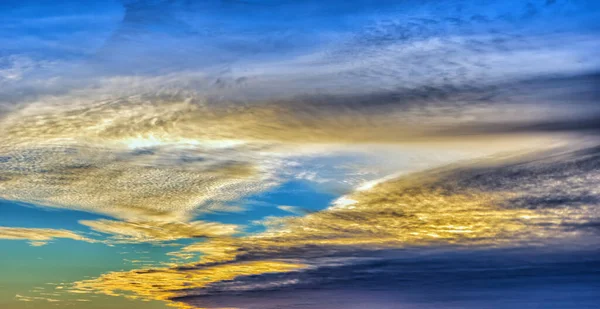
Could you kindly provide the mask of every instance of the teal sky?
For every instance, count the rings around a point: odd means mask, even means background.
[[[159,267],[163,263],[172,262],[169,252],[177,251],[179,247],[192,242],[188,240],[169,242],[170,247],[163,244],[136,243],[118,244],[87,243],[74,240],[55,239],[45,246],[32,246],[24,241],[0,239],[0,244],[6,253],[0,256],[0,271],[3,275],[0,281],[2,307],[11,309],[68,306],[78,308],[103,308],[110,305],[111,308],[130,308],[130,306],[144,306],[144,308],[168,308],[163,302],[144,302],[108,296],[95,295],[91,298],[56,290],[56,286],[67,286],[72,282],[95,277],[107,272],[132,270],[141,267]],[[242,201],[245,210],[241,212],[218,212],[201,216],[205,220],[247,226],[244,232],[253,233],[263,231],[264,227],[257,222],[269,216],[293,216],[300,215],[276,208],[281,205],[293,206],[306,211],[316,211],[326,208],[337,196],[332,192],[321,192],[319,188],[304,181],[285,183],[270,191],[251,196]],[[95,239],[106,240],[108,235],[97,233],[78,223],[79,220],[95,220],[108,217],[85,212],[51,208],[9,201],[1,201],[2,216],[0,218],[0,226],[15,226],[27,228],[43,228],[66,229],[89,235]],[[55,302],[39,299],[24,301],[16,295],[34,298],[55,299],[61,302]]]

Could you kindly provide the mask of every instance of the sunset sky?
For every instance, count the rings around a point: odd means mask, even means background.
[[[593,0],[472,1],[468,0],[305,0],[110,0],[102,1],[2,0],[0,12],[0,308],[147,309],[269,309],[596,308],[600,302],[600,14],[600,2]]]

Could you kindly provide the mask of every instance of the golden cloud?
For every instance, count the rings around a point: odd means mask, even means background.
[[[252,163],[226,160],[204,159],[199,154],[196,163],[192,157],[191,162],[169,161],[171,153],[155,155],[150,159],[141,155],[124,153],[119,149],[106,149],[95,147],[84,147],[80,145],[61,144],[52,146],[39,145],[35,148],[12,148],[2,153],[4,160],[0,162],[3,177],[0,186],[0,197],[11,200],[16,200],[50,206],[83,210],[106,214],[121,219],[132,221],[186,221],[195,214],[199,207],[204,207],[202,211],[211,211],[225,202],[236,199],[241,195],[258,190],[269,185],[261,172],[257,171]],[[168,162],[149,162],[146,160],[164,160]]]
[[[112,97],[86,89],[57,97],[46,97],[13,110],[0,120],[3,138],[0,142],[0,198],[104,214],[128,223],[86,222],[98,231],[110,232],[122,240],[163,240],[203,234],[197,223],[190,223],[198,214],[224,208],[242,197],[269,188],[280,181],[277,175],[285,164],[284,160],[313,143],[400,142],[423,141],[423,137],[432,138],[431,132],[439,130],[452,123],[454,118],[438,114],[439,119],[431,121],[436,127],[417,126],[418,122],[405,109],[386,104],[368,110],[361,104],[340,102],[334,103],[297,100],[248,104],[229,102],[213,103],[194,95],[185,96],[164,94]],[[159,231],[171,231],[173,236],[167,236]]]
[[[19,240],[29,240],[31,245],[36,246],[44,245],[48,242],[56,238],[70,239],[89,242],[96,242],[93,240],[71,231],[60,229],[32,228],[4,227],[0,227],[0,239]]]
[[[447,107],[420,100],[413,101],[377,96],[356,99],[350,96],[325,96],[321,98],[302,98],[244,104],[237,102],[220,101],[215,103],[194,94],[180,95],[138,95],[95,100],[84,94],[73,94],[62,98],[47,98],[47,101],[33,103],[7,116],[0,125],[5,133],[5,144],[18,145],[68,139],[105,145],[129,143],[139,141],[141,145],[154,145],[162,143],[193,142],[200,146],[226,144],[239,141],[263,144],[267,142],[302,143],[351,143],[356,142],[379,143],[421,142],[426,143],[449,140],[460,142],[465,140],[465,131],[457,131],[453,137],[453,129],[473,127],[469,135],[488,135],[494,133],[489,131],[477,132],[476,125],[502,124],[506,127],[512,122],[516,124],[539,120],[534,117],[535,113],[518,113],[488,106],[472,107],[457,105],[449,115]],[[485,122],[471,120],[485,118]]]
[[[573,226],[596,220],[599,216],[592,206],[526,208],[519,205],[506,205],[516,199],[529,196],[532,192],[526,190],[545,178],[535,172],[544,169],[536,165],[528,167],[532,174],[501,174],[513,164],[495,162],[495,168],[478,163],[467,167],[454,167],[424,172],[372,184],[337,200],[328,209],[298,217],[271,218],[266,221],[267,231],[258,234],[240,237],[219,237],[187,246],[174,254],[187,259],[195,253],[202,253],[200,262],[160,269],[149,269],[130,272],[114,272],[96,279],[75,283],[75,292],[82,289],[111,295],[118,291],[125,295],[132,293],[137,297],[166,300],[185,295],[195,295],[193,289],[200,289],[221,280],[220,272],[241,275],[270,273],[270,267],[257,267],[250,271],[238,271],[239,263],[271,263],[277,260],[290,260],[309,265],[314,258],[358,250],[390,249],[423,246],[451,245],[473,247],[495,247],[545,244],[550,241],[570,239],[581,235],[581,231],[569,229],[565,225]],[[561,174],[559,167],[553,166],[550,173],[554,173],[578,194],[577,184],[587,185],[581,180],[597,178],[582,177],[584,170],[568,173],[580,181],[572,182]],[[508,190],[503,177],[521,181],[517,190]],[[214,272],[209,281],[195,282],[197,274],[206,271]],[[297,270],[303,267],[292,266],[289,270]],[[286,269],[274,268],[283,273]],[[232,275],[222,280],[232,280]],[[555,193],[548,190],[549,197]]]
[[[154,300],[162,300],[175,307],[182,308],[195,308],[181,303],[170,300],[176,297],[186,295],[182,291],[205,287],[211,283],[232,280],[240,276],[293,271],[301,269],[306,265],[281,261],[254,261],[252,262],[243,262],[205,267],[200,269],[192,269],[185,271],[167,268],[140,270],[135,270],[127,272],[114,272],[103,275],[98,278],[76,282],[70,292],[79,293],[98,293],[115,296],[124,296],[131,299]]]
[[[89,227],[95,231],[113,235],[112,239],[121,242],[151,242],[170,241],[187,238],[215,237],[228,236],[238,232],[238,227],[235,225],[201,221],[183,222],[156,222],[152,221],[144,222],[129,222],[101,219],[103,220],[83,220],[78,222]]]
[[[560,180],[568,184],[563,184],[561,192],[556,190],[562,185],[551,177],[531,176],[531,179],[502,179],[500,174],[494,179],[494,173],[500,173],[510,163],[501,160],[473,163],[469,166],[438,169],[373,183],[351,194],[340,198],[328,209],[298,217],[270,218],[263,223],[269,228],[261,234],[238,238],[222,238],[190,245],[174,255],[190,258],[192,252],[202,252],[202,263],[227,262],[238,258],[251,259],[256,256],[281,256],[301,259],[307,248],[322,247],[311,251],[341,250],[356,248],[394,248],[442,244],[492,246],[529,244],[579,235],[579,231],[566,229],[564,224],[571,225],[584,224],[599,216],[591,205],[584,204],[576,207],[550,207],[536,208],[515,201],[543,194],[547,200],[554,194],[571,194],[578,197],[593,184],[596,178],[569,173],[571,179],[561,176]],[[476,177],[472,188],[466,185],[468,173],[480,169],[484,170],[490,182],[524,181],[513,189],[479,190]],[[531,180],[539,182],[546,188],[531,190],[536,187]],[[568,158],[560,157],[564,162],[568,162]]]
[[[297,155],[296,150],[315,144],[402,143],[421,142],[430,144],[452,139],[451,134],[440,133],[482,113],[496,120],[503,120],[502,116],[466,109],[449,116],[435,106],[424,112],[420,107],[388,104],[367,108],[365,104],[293,101],[247,104],[220,102],[216,104],[192,96],[185,99],[176,96],[143,95],[102,100],[86,97],[68,96],[30,104],[14,110],[0,120],[3,138],[0,142],[0,198],[105,214],[120,220],[82,221],[96,231],[111,234],[116,241],[164,241],[203,236],[215,239],[185,247],[179,254],[183,258],[200,251],[203,255],[202,263],[232,262],[212,271],[229,273],[222,276],[215,275],[206,284],[245,274],[260,274],[279,267],[273,260],[281,256],[300,258],[293,250],[314,246],[324,249],[342,247],[391,248],[439,243],[497,245],[548,234],[542,223],[555,224],[564,214],[523,209],[500,208],[501,195],[470,191],[450,192],[427,186],[425,181],[412,177],[387,181],[345,197],[334,208],[300,217],[268,220],[268,231],[255,236],[231,237],[237,231],[233,226],[192,220],[200,213],[212,211],[244,196],[266,189],[279,181],[276,174],[286,157]],[[112,293],[117,290],[130,291],[148,298],[167,299],[175,295],[169,291],[159,292],[170,287],[159,283],[156,288],[143,284],[137,289],[127,277],[137,275],[117,272],[96,281],[88,281],[86,287]],[[143,276],[150,284],[173,279],[183,283],[175,289],[193,289],[194,271],[166,268],[159,271],[160,277]],[[239,256],[253,257],[264,256],[252,270],[237,270]],[[510,136],[511,147],[518,143]],[[108,280],[110,288],[101,288]]]

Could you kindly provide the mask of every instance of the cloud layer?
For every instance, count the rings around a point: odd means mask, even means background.
[[[58,238],[90,242],[94,242],[96,241],[74,232],[62,229],[27,228],[9,227],[2,227],[0,229],[0,239],[15,240],[28,240],[32,246],[41,246],[46,244],[52,240]]]
[[[172,288],[156,289],[152,282],[170,281],[173,272],[182,277],[199,271],[230,272],[228,267],[237,267],[238,263],[270,263],[281,261],[299,264],[286,270],[271,269],[267,272],[311,271],[329,267],[348,267],[367,262],[386,250],[401,248],[444,248],[450,246],[468,251],[484,248],[529,248],[533,250],[551,250],[558,243],[567,243],[578,250],[594,242],[598,232],[594,225],[600,218],[597,200],[587,198],[581,191],[598,186],[598,149],[594,147],[575,151],[563,149],[530,157],[485,161],[464,166],[452,166],[384,181],[339,199],[329,209],[299,217],[287,217],[267,220],[268,229],[260,234],[234,238],[218,238],[190,245],[180,251],[181,256],[197,251],[202,253],[200,263],[191,263],[172,268],[140,270],[129,272],[114,272],[95,279],[81,282],[74,287],[75,291],[81,291],[80,284],[87,292],[114,293],[118,290],[133,292],[135,297],[183,300],[184,296],[223,294],[308,284],[311,276],[268,276],[251,278],[246,284],[245,273],[239,273],[239,284],[235,281],[227,283],[216,277],[193,289],[177,288],[178,293],[172,294]],[[129,284],[133,281],[145,282],[151,289]],[[258,269],[253,274],[263,274],[263,270]]]

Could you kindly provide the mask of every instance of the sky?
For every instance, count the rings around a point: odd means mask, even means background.
[[[255,0],[117,0],[95,1],[6,0],[0,2],[0,282],[0,307],[9,309],[48,308],[240,309],[561,308],[595,308],[600,301],[600,57],[600,2],[589,0],[474,1],[470,0],[323,1]]]

